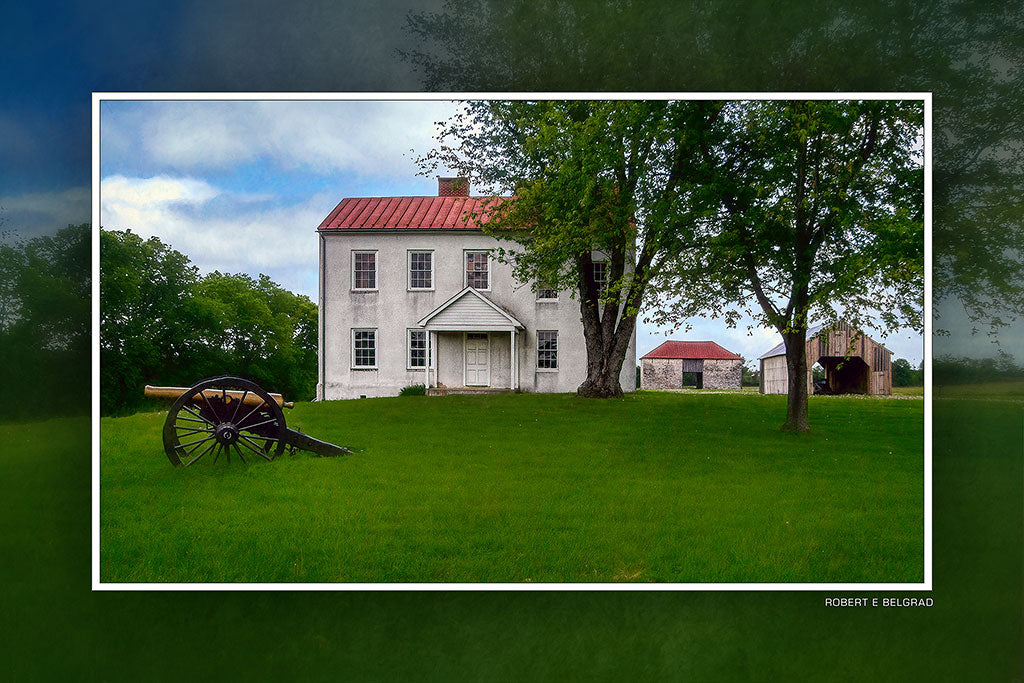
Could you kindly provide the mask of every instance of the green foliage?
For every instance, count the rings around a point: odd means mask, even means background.
[[[130,231],[100,230],[100,237],[100,386],[101,410],[107,414],[133,409],[142,405],[142,387],[148,383],[174,385],[191,382],[183,375],[191,369],[186,355],[190,339],[195,332],[190,293],[198,278],[198,271],[185,256],[154,237],[145,240]]]
[[[426,392],[425,385],[421,384],[415,384],[403,387],[400,391],[400,396],[424,396]]]
[[[702,210],[705,196],[696,188],[707,175],[709,153],[721,132],[721,103],[673,101],[477,101],[464,103],[464,111],[443,124],[439,135],[440,147],[419,159],[426,175],[442,167],[456,170],[499,196],[514,196],[514,202],[495,198],[487,208],[486,232],[515,245],[498,251],[498,257],[512,265],[513,274],[519,281],[571,291],[579,301],[586,342],[588,375],[579,393],[594,396],[618,395],[621,367],[649,279],[682,247],[677,237]],[[595,260],[606,261],[607,286],[602,288],[592,275]]]
[[[695,92],[720,90],[724,81],[735,91],[856,91],[933,92],[933,237],[935,252],[933,290],[938,309],[954,308],[995,331],[1024,313],[1024,262],[1018,249],[1024,241],[1024,217],[1020,200],[1024,158],[1019,152],[1019,131],[1024,130],[1024,107],[1008,105],[1024,92],[1021,33],[1005,27],[1016,26],[1019,7],[1011,3],[868,0],[856,3],[822,0],[809,13],[805,3],[665,2],[658,0],[615,0],[587,5],[529,0],[444,0],[439,10],[415,12],[408,17],[406,29],[413,41],[401,54],[423,74],[427,88],[442,91],[610,91]]]
[[[154,237],[144,241],[134,233],[101,230],[101,406],[104,414],[124,413],[143,406],[142,387],[146,384],[187,386],[204,377],[230,373],[247,378],[268,389],[298,400],[312,399],[316,384],[317,308],[308,298],[282,289],[264,274],[255,279],[245,274],[223,274],[216,271],[202,278],[187,257]]]
[[[715,209],[692,223],[691,248],[678,249],[678,256],[654,285],[663,303],[651,316],[656,323],[682,325],[692,316],[722,317],[730,327],[747,314],[758,324],[778,329],[786,342],[790,374],[786,427],[801,430],[808,429],[806,385],[798,379],[806,372],[805,332],[811,319],[834,325],[842,318],[854,326],[889,330],[905,325],[922,330],[924,283],[922,105],[916,102],[886,101],[757,101],[728,103],[724,116],[730,127],[713,157],[713,170],[699,192],[708,195]]]
[[[935,358],[932,366],[933,380],[936,385],[945,385],[980,384],[1024,379],[1024,368],[1018,365],[1011,354],[1002,351],[998,356],[979,359],[946,355]]]
[[[759,323],[785,331],[804,329],[811,318],[836,323],[842,316],[855,326],[870,325],[886,329],[905,324],[920,330],[923,324],[923,166],[919,147],[923,114],[919,103],[885,102],[761,102],[731,102],[726,113],[732,129],[720,148],[714,178],[706,190],[715,193],[716,212],[695,224],[694,249],[683,252],[659,283],[659,292],[671,300],[651,317],[662,323],[678,323],[691,316],[703,314],[724,318],[730,325],[749,312]]]
[[[90,338],[91,232],[88,224],[66,227],[53,235],[22,241],[14,239],[0,246],[0,346],[3,350],[3,359],[0,363],[0,385],[6,389],[0,397],[0,419],[86,413],[91,389]]]
[[[741,367],[741,386],[746,387],[759,387],[761,374],[760,369],[751,369],[744,363]]]
[[[914,368],[907,359],[898,358],[892,362],[891,366],[892,386],[897,387],[919,386],[923,385],[924,378],[923,365],[923,361],[919,368]]]

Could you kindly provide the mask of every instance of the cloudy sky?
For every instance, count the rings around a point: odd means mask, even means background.
[[[418,175],[414,158],[432,148],[436,122],[451,115],[458,105],[447,101],[106,101],[101,104],[101,225],[108,229],[130,229],[143,237],[156,236],[188,256],[203,271],[265,273],[286,288],[317,300],[316,227],[344,196],[435,195],[436,180]],[[667,338],[714,341],[752,360],[782,340],[774,331],[742,325],[730,330],[721,320],[690,320],[692,329],[674,331],[640,322],[638,334],[638,356],[648,352]],[[893,353],[916,364],[924,357],[922,336],[903,329],[884,340]]]

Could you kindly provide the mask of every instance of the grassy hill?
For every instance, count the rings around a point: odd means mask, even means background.
[[[286,418],[306,433],[359,450],[353,457],[325,459],[301,452],[270,463],[204,462],[187,469],[173,469],[164,456],[160,440],[163,412],[101,421],[101,575],[104,582],[619,582],[919,582],[923,574],[922,405],[920,401],[811,398],[812,434],[780,433],[785,397],[642,393],[617,401],[582,400],[572,395],[508,395],[434,398],[410,397],[298,405]]]

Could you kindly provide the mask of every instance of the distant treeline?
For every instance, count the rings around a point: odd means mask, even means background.
[[[949,384],[968,384],[1014,380],[1024,380],[1024,368],[1016,364],[1012,355],[1001,351],[998,356],[980,359],[947,355],[940,356],[933,359],[933,382],[938,385]]]
[[[892,386],[900,387],[917,386],[923,386],[924,382],[924,375],[923,362],[919,364],[916,368],[907,360],[902,358],[898,358],[891,364],[891,370]]]
[[[308,297],[286,291],[264,274],[255,279],[245,274],[224,274],[215,271],[202,278],[188,257],[153,237],[145,240],[129,231],[100,230],[101,309],[100,362],[102,414],[122,414],[144,406],[142,391],[145,384],[187,386],[204,377],[225,374],[244,376],[270,391],[283,393],[290,400],[310,400],[315,394],[318,326],[317,307]]]
[[[67,227],[53,235],[21,240],[11,233],[4,233],[4,242],[0,247],[0,388],[0,422],[88,413],[91,392],[90,333],[91,307],[91,236],[89,224]]]

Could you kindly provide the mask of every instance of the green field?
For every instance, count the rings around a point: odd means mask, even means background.
[[[929,609],[833,609],[821,603],[835,591],[531,592],[382,592],[90,591],[90,431],[88,418],[57,419],[29,424],[0,425],[0,494],[5,504],[0,520],[1,638],[11,655],[6,663],[9,680],[79,680],[85,671],[109,680],[217,679],[278,680],[499,680],[860,680],[1009,681],[1021,679],[1022,482],[1023,402],[959,399],[934,401],[934,592],[890,591],[856,595],[935,597]],[[157,446],[150,442],[139,459],[145,479],[215,474],[172,470]],[[820,433],[828,407],[814,402],[811,419]],[[893,404],[922,406],[919,401],[860,401],[857,405]],[[771,407],[764,430],[778,424],[778,407]],[[224,471],[240,478],[246,470],[233,464]],[[302,406],[300,422],[311,430],[312,421]],[[154,415],[128,419],[138,424],[161,419]],[[343,424],[330,429],[337,436],[352,432]],[[309,456],[296,456],[295,462],[323,463]],[[159,551],[160,538],[151,540],[150,551]],[[257,465],[261,471],[289,464]]]
[[[162,412],[101,421],[101,578],[109,582],[920,582],[923,574],[922,487],[922,404],[918,401],[833,399],[811,399],[812,435],[780,433],[785,397],[643,393],[620,400],[584,400],[571,395],[507,395],[434,398],[414,397],[303,404],[287,415],[290,426],[359,451],[351,457],[328,459],[301,453],[269,463],[205,462],[188,469],[172,469],[161,447]]]

